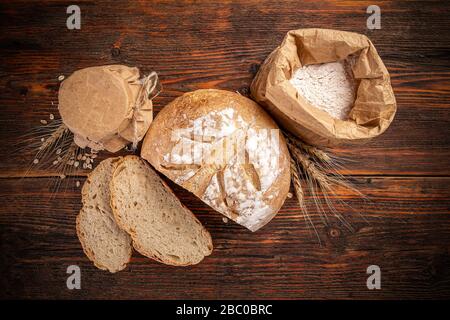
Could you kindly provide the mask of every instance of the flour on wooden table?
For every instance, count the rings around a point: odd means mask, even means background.
[[[307,65],[295,71],[293,76],[289,82],[296,88],[300,95],[306,99],[310,104],[320,109],[325,111],[334,118],[343,120],[347,119],[349,113],[352,108],[355,98],[356,87],[352,72],[348,67],[348,63],[340,61],[328,63]]]

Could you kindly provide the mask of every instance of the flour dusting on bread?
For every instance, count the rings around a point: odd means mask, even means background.
[[[170,136],[170,141],[157,142],[152,138],[154,127],[150,129],[147,140],[155,144],[151,149],[160,152],[157,162],[153,159],[155,152],[147,154],[148,143],[144,142],[143,155],[157,168],[178,184],[194,193],[214,209],[254,232],[268,222],[277,212],[288,191],[289,183],[287,159],[288,153],[277,126],[259,107],[248,99],[230,92],[215,90],[199,90],[193,93],[181,97],[180,108],[176,114],[164,117],[166,131],[165,136]],[[155,120],[157,129],[162,122]],[[222,101],[212,102],[220,97]],[[167,110],[172,111],[169,105]],[[185,108],[191,108],[190,112]]]
[[[218,211],[235,220],[239,223],[251,229],[253,225],[258,225],[265,216],[272,214],[274,210],[264,201],[265,193],[270,187],[281,172],[278,166],[279,148],[278,131],[270,136],[270,130],[255,130],[233,109],[229,107],[218,111],[212,111],[205,115],[190,121],[189,127],[174,131],[174,137],[177,141],[170,153],[166,153],[163,158],[166,162],[185,166],[175,181],[180,184],[193,177],[201,164],[214,164],[217,168],[201,199]],[[230,154],[217,152],[219,148],[228,147],[233,149]],[[241,146],[245,146],[241,158],[236,153],[236,149]],[[244,144],[240,146],[237,142],[239,137]],[[244,158],[246,153],[249,159]]]

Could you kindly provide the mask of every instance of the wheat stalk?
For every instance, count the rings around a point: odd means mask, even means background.
[[[320,216],[324,224],[328,225],[328,215],[322,202],[323,197],[325,203],[325,207],[345,226],[350,230],[354,231],[352,225],[337,211],[333,202],[330,197],[330,195],[336,196],[335,189],[336,186],[341,186],[351,190],[361,196],[363,196],[359,191],[346,181],[345,177],[337,172],[338,165],[333,157],[326,152],[316,147],[306,144],[288,133],[285,133],[285,135],[291,156],[291,172],[294,188],[300,207],[303,212],[305,218],[313,228],[320,243],[320,239],[311,218],[306,210],[303,189],[298,189],[301,188],[300,172],[302,173]],[[318,192],[322,193],[322,198],[320,198]],[[341,200],[337,199],[337,201],[345,203]]]
[[[301,185],[301,182],[298,170],[297,165],[294,159],[291,156],[290,163],[292,179],[292,180],[297,199],[301,208],[305,208],[304,198],[304,194],[303,189]]]
[[[302,211],[305,222],[312,227],[317,238],[319,242],[319,245],[321,245],[321,240],[317,230],[307,210],[304,198],[304,193],[303,188],[301,184],[300,174],[297,162],[292,156],[290,160],[291,173],[292,179],[291,179],[297,199],[299,205]]]
[[[61,138],[63,135],[68,129],[66,125],[65,124],[61,124],[50,136],[49,138],[45,139],[41,146],[38,148],[41,150],[46,150]]]
[[[91,149],[89,153],[75,144],[72,133],[61,119],[55,119],[52,113],[50,117],[50,123],[46,120],[40,120],[43,125],[32,129],[28,132],[21,136],[16,146],[16,151],[22,153],[31,151],[34,155],[32,162],[26,169],[23,177],[27,177],[33,168],[42,168],[45,170],[52,169],[56,175],[56,181],[52,196],[53,197],[59,189],[63,180],[69,175],[72,175],[77,168],[88,169],[92,169],[94,160],[97,156],[97,151]]]
[[[325,151],[313,146],[307,144],[296,138],[291,134],[286,132],[284,132],[285,135],[288,140],[298,148],[304,150],[309,156],[313,157],[321,162],[330,163],[333,161],[332,157],[326,152]]]

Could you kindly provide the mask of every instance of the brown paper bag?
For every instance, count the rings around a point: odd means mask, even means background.
[[[288,32],[281,45],[272,52],[263,64],[251,85],[252,97],[269,111],[281,126],[308,143],[321,146],[333,146],[345,143],[364,142],[383,133],[388,127],[392,121],[396,112],[396,102],[391,85],[389,73],[386,68],[371,41],[364,35],[342,31],[322,29],[301,29]],[[357,57],[352,69],[355,79],[359,84],[355,102],[347,120],[335,119],[325,112],[313,106],[297,93],[296,89],[289,82],[295,70],[305,65],[333,62],[345,59],[351,55]]]

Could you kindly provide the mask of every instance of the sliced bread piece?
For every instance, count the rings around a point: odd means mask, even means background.
[[[184,266],[197,264],[206,256],[211,254],[213,247],[210,234],[197,219],[190,210],[183,205],[166,184],[146,162],[137,156],[127,156],[122,159],[117,166],[110,184],[111,192],[111,206],[116,220],[119,226],[131,235],[134,248],[143,255],[169,265]]]
[[[76,219],[77,234],[86,255],[99,269],[106,270],[114,273],[125,268],[131,257],[132,252],[131,237],[117,226],[110,205],[110,193],[109,184],[116,166],[121,158],[118,158],[110,158],[102,161],[88,177],[82,188],[82,199],[83,207]]]

